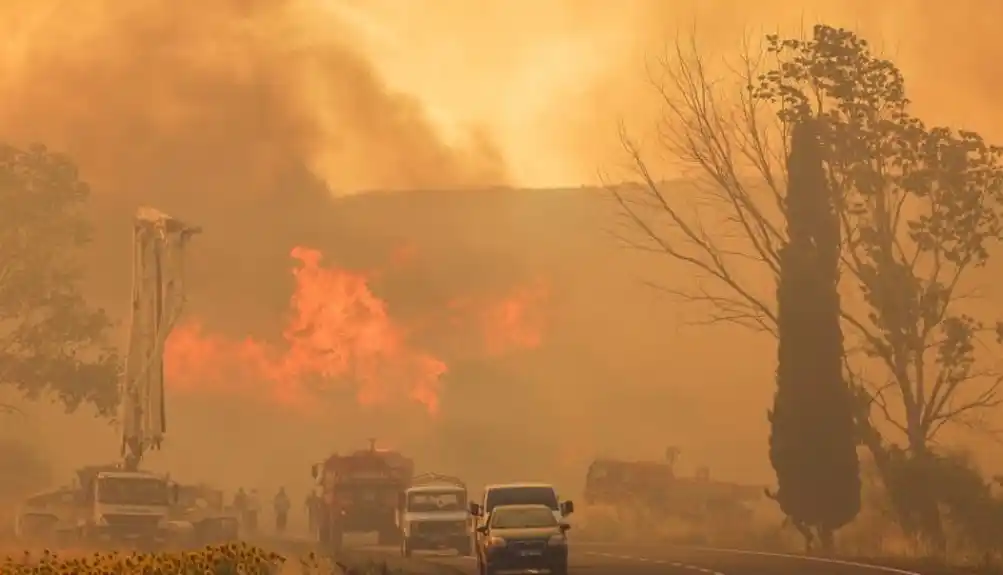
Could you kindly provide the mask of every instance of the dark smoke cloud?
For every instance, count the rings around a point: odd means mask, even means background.
[[[203,202],[245,200],[267,188],[282,171],[302,163],[340,192],[365,188],[410,188],[504,183],[506,170],[497,151],[485,134],[473,132],[471,146],[455,147],[441,140],[416,99],[390,90],[364,56],[352,48],[352,32],[317,3],[310,4],[288,0],[214,0],[189,4],[162,0],[70,2],[17,0],[0,7],[0,19],[13,29],[4,81],[0,86],[0,136],[17,141],[36,140],[72,153],[101,192],[141,195],[162,193],[198,195]]]
[[[676,33],[695,30],[708,59],[738,51],[744,38],[821,21],[859,29],[901,65],[920,113],[933,122],[964,125],[1003,140],[1003,117],[998,106],[1000,47],[995,4],[971,0],[946,3],[837,1],[633,0],[508,0],[503,2],[370,0],[2,0],[0,9],[0,140],[40,141],[74,155],[95,187],[94,216],[100,231],[90,258],[92,293],[122,316],[129,298],[129,215],[144,202],[193,219],[208,230],[193,253],[191,311],[210,326],[239,335],[278,333],[291,287],[288,250],[299,242],[322,248],[339,262],[359,268],[390,257],[406,224],[448,256],[455,277],[439,278],[445,287],[469,281],[471,260],[496,270],[501,256],[518,270],[546,249],[511,238],[545,238],[560,255],[552,260],[584,287],[562,295],[575,335],[547,361],[547,404],[561,407],[534,422],[519,420],[527,436],[550,438],[556,426],[581,439],[582,462],[602,447],[632,457],[658,457],[668,441],[680,443],[690,460],[760,480],[771,475],[765,455],[765,412],[772,394],[771,351],[740,332],[680,330],[673,301],[657,300],[635,281],[653,267],[625,263],[622,252],[608,253],[602,224],[574,222],[565,203],[545,213],[529,201],[475,212],[512,220],[508,234],[484,233],[490,227],[461,210],[436,220],[441,205],[426,201],[420,209],[369,203],[352,218],[329,196],[359,189],[457,187],[504,183],[532,185],[538,181],[511,174],[545,174],[550,182],[594,182],[598,168],[613,169],[624,160],[615,135],[618,118],[642,133],[658,118],[659,108],[644,77],[644,61],[672,42]],[[219,432],[216,405],[174,427],[171,448],[179,459],[197,459],[200,471],[216,462],[215,479],[231,473],[230,486],[246,480],[240,469],[264,470],[251,453],[258,445],[236,433],[223,439],[234,449],[227,460],[202,440]],[[394,30],[403,58],[397,65],[423,80],[405,89],[379,65],[358,27],[331,6],[397,11],[407,4],[407,25]],[[276,424],[268,430],[276,453],[290,455],[288,473],[267,480],[308,482],[305,464],[288,447],[316,434],[304,452],[319,454],[343,427],[316,428],[269,413],[250,414]],[[459,141],[443,137],[429,117],[429,93],[450,96],[439,107],[475,100],[481,123]],[[64,450],[81,462],[115,454],[116,442],[106,429],[68,432],[55,416],[38,427],[57,446],[67,434],[87,440]],[[448,399],[444,411],[461,415],[477,402],[478,389],[470,386]],[[607,378],[584,372],[580,356],[610,358]],[[492,260],[466,253],[477,243],[491,242]],[[470,424],[447,421],[456,436],[472,436]],[[667,279],[689,272],[658,263]],[[496,129],[502,117],[520,119],[508,131]],[[729,362],[714,361],[722,347],[729,350]],[[373,426],[353,429],[359,443]],[[541,457],[540,474],[554,470]],[[611,410],[611,387],[620,407]],[[1000,308],[998,293],[986,306]],[[542,229],[531,236],[527,222]]]

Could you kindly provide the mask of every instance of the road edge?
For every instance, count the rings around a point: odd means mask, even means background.
[[[466,571],[459,567],[420,556],[403,557],[390,551],[361,548],[350,548],[345,550],[344,559],[353,556],[359,557],[368,556],[373,563],[385,563],[389,568],[394,568],[396,563],[407,573],[413,573],[417,575],[429,575],[433,574],[452,575],[467,575]],[[406,564],[425,566],[425,569],[407,569]]]
[[[819,564],[839,565],[882,572],[893,575],[924,575],[920,572],[876,563],[867,563],[857,560],[815,556],[799,554],[745,549],[669,544],[660,546],[650,545],[641,545],[636,548],[651,548],[687,550],[702,552],[768,557],[796,560]],[[611,542],[599,542],[592,541],[577,543],[582,546],[587,547],[591,546],[599,548],[620,547],[631,547],[630,544]]]

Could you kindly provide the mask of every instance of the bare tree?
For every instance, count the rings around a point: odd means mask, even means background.
[[[731,91],[710,75],[694,46],[676,45],[675,53],[659,61],[659,75],[652,80],[666,108],[658,141],[678,166],[697,168],[701,174],[687,182],[663,182],[654,174],[641,150],[625,131],[621,135],[641,185],[609,188],[639,235],[627,238],[633,246],[658,252],[695,269],[698,286],[666,286],[667,290],[689,302],[711,304],[714,322],[730,322],[776,335],[775,285],[753,286],[737,270],[753,261],[760,276],[778,277],[778,249],[786,243],[784,203],[787,127],[807,114],[821,118],[828,127],[828,170],[838,197],[844,229],[842,290],[852,292],[842,315],[849,329],[848,357],[863,356],[880,362],[886,375],[870,391],[871,400],[888,422],[904,434],[911,448],[924,449],[945,423],[974,423],[980,410],[999,405],[999,378],[975,351],[980,335],[997,329],[955,309],[964,298],[961,279],[988,260],[988,249],[1000,236],[999,199],[1003,198],[1003,178],[999,149],[984,144],[978,134],[926,127],[908,114],[901,73],[889,62],[871,56],[865,43],[849,32],[818,26],[813,41],[768,39],[763,58],[743,57]],[[714,206],[715,212],[693,210],[693,206]]]
[[[695,45],[676,44],[674,52],[659,61],[651,80],[666,110],[658,131],[661,150],[681,168],[699,172],[685,182],[663,182],[656,176],[640,146],[624,131],[621,138],[640,184],[610,188],[636,233],[626,241],[689,266],[698,275],[697,287],[676,285],[665,288],[685,301],[709,305],[712,322],[730,322],[777,335],[775,291],[780,249],[786,242],[784,167],[789,126],[809,117],[821,119],[827,151],[826,167],[844,229],[841,262],[846,364],[857,377],[863,405],[901,435],[910,454],[923,455],[945,424],[980,425],[987,410],[1000,405],[1000,377],[982,348],[984,334],[1000,333],[996,323],[983,322],[962,308],[969,272],[986,264],[991,246],[1000,239],[1003,184],[1000,149],[986,144],[977,133],[927,126],[909,114],[903,76],[892,63],[871,54],[866,42],[846,30],[816,25],[809,40],[767,37],[761,51],[746,49],[739,65],[726,71],[731,82],[712,76]],[[861,417],[862,437],[878,458],[889,455],[869,416]],[[749,267],[775,281],[758,286],[740,271]]]

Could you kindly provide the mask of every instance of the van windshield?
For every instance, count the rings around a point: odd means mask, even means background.
[[[487,494],[486,503],[486,512],[490,513],[497,505],[545,505],[556,512],[559,508],[557,496],[553,488],[546,486],[523,486],[521,487],[508,487],[491,489]]]
[[[415,512],[460,511],[466,510],[466,498],[464,492],[450,491],[419,491],[408,494],[408,503],[407,510]]]

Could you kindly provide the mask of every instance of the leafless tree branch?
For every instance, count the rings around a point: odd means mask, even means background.
[[[620,138],[634,176],[633,183],[606,186],[634,233],[618,236],[628,247],[663,255],[691,269],[688,285],[654,286],[682,301],[708,308],[708,316],[696,325],[732,324],[778,336],[777,320],[772,291],[765,295],[742,272],[752,266],[775,281],[779,273],[779,251],[786,241],[785,191],[789,128],[753,89],[768,59],[778,69],[779,53],[756,51],[747,41],[737,65],[728,67],[722,80],[700,56],[695,40],[675,42],[647,73],[665,113],[657,131],[657,142],[673,164],[665,168],[688,176],[686,183],[666,181],[656,176],[640,146],[621,125]],[[839,109],[824,85],[807,79],[806,93],[814,114],[846,114],[845,109],[863,110],[869,116],[858,125],[848,119],[849,130],[876,148],[827,162],[842,230],[841,289],[853,296],[842,311],[849,378],[868,393],[869,403],[889,426],[915,441],[930,440],[945,423],[962,423],[983,410],[998,406],[999,378],[991,371],[975,368],[970,348],[980,327],[954,311],[955,304],[967,296],[959,291],[962,278],[977,264],[978,249],[955,253],[921,238],[910,227],[918,213],[937,209],[936,197],[951,197],[950,182],[931,183],[928,193],[914,193],[915,174],[935,168],[938,158],[907,150],[907,165],[900,165],[874,151],[904,144],[875,131],[883,118],[900,112],[894,99],[877,105],[849,102]],[[926,137],[959,149],[967,145],[905,119],[902,137]],[[876,362],[886,374],[873,383],[859,376],[859,370],[850,370],[850,363]],[[780,97],[770,100],[782,111],[796,103]],[[989,208],[979,205],[969,208],[980,218]],[[1002,184],[988,180],[986,186]]]

